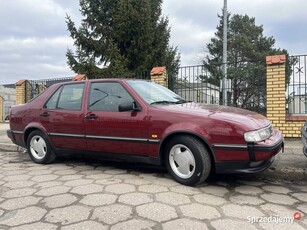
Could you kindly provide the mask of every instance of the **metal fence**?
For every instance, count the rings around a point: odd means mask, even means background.
[[[243,108],[255,111],[264,114],[266,113],[266,69],[263,62],[249,62],[247,63],[236,63],[236,65],[229,63],[228,66],[228,78],[226,81],[226,86],[224,90],[226,91],[227,99],[226,104],[231,106]],[[188,66],[179,68],[178,74],[174,82],[174,91],[185,99],[201,103],[213,104],[217,104],[221,105],[224,104],[222,96],[223,92],[221,81],[223,77],[222,69],[222,65],[210,66],[199,65],[197,66]]]
[[[307,75],[306,71],[307,55],[298,55],[296,56],[291,56],[290,59],[293,63],[291,66],[290,70],[286,71],[287,76],[286,77],[287,80],[286,85],[286,101],[287,105],[286,106],[287,114],[291,116],[303,115],[307,115]]]
[[[227,105],[244,108],[264,114],[266,113],[266,77],[265,66],[259,62],[251,62],[247,63],[236,63],[236,65],[229,63],[228,68],[228,77],[227,84],[225,89],[227,93]],[[203,65],[198,65],[196,66],[192,66],[180,67],[176,75],[169,75],[169,88],[187,100],[201,103],[212,104],[223,104],[222,97],[222,90],[220,81],[223,77],[221,67],[221,65],[210,67],[210,68]],[[27,90],[26,94],[30,93],[32,99],[46,88],[56,83],[71,81],[73,78],[55,78],[57,79],[30,80],[30,85]],[[144,71],[137,74],[132,74],[126,73],[113,75],[111,74],[107,74],[91,76],[92,79],[109,78],[115,78],[121,76],[125,76],[125,78],[150,79],[150,71]]]

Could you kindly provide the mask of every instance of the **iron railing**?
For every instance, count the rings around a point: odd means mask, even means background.
[[[307,55],[298,55],[296,56],[292,56],[290,57],[294,63],[291,67],[289,73],[291,73],[290,77],[287,78],[286,87],[286,106],[287,114],[291,116],[303,115],[307,115],[307,73],[306,69],[307,65]]]

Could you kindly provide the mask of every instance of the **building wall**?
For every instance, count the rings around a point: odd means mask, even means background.
[[[4,120],[9,113],[9,108],[16,103],[16,90],[12,88],[7,88],[3,86],[0,86],[0,122],[4,121]]]

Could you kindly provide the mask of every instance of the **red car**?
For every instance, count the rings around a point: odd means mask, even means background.
[[[149,81],[125,79],[102,79],[77,82],[71,82],[52,85],[43,93],[31,101],[23,105],[12,106],[10,113],[10,128],[7,132],[10,139],[19,146],[26,147],[31,158],[34,162],[43,164],[52,162],[57,155],[77,153],[92,154],[115,159],[128,160],[160,165],[165,165],[171,175],[180,183],[187,185],[192,185],[203,182],[212,170],[218,173],[257,173],[267,168],[272,164],[275,155],[279,153],[283,147],[283,137],[280,131],[274,130],[271,123],[263,116],[253,112],[236,108],[202,104],[186,101],[178,95],[158,84]]]

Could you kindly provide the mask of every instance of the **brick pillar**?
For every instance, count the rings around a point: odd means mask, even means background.
[[[151,70],[150,74],[151,76],[151,80],[166,87],[168,87],[168,78],[167,74],[166,67],[155,67]]]
[[[3,112],[3,98],[4,97],[0,96],[0,122],[3,122],[4,121]]]
[[[15,84],[16,86],[16,104],[23,104],[30,100],[31,98],[31,84],[26,80],[20,80]]]

